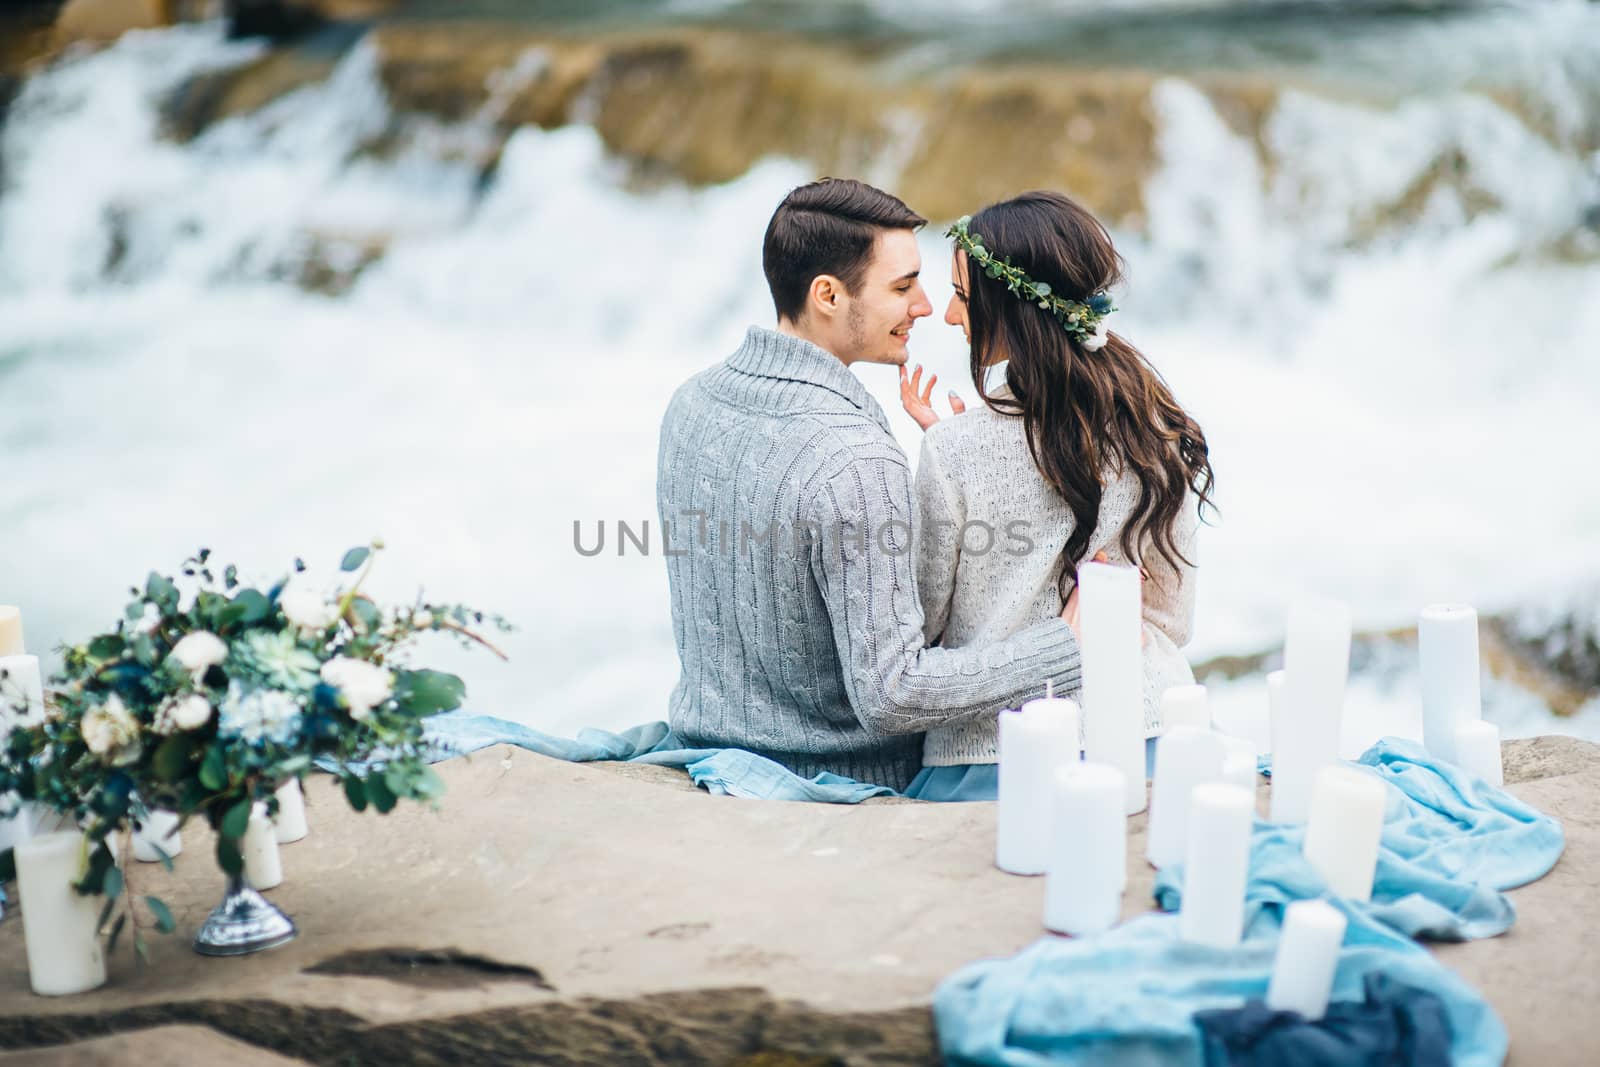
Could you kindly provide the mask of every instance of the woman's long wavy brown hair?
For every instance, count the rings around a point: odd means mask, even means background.
[[[1048,312],[1011,294],[1003,283],[969,269],[965,289],[971,345],[971,373],[979,394],[994,411],[1022,417],[1031,454],[1038,468],[1071,509],[1076,524],[1063,550],[1057,584],[1063,600],[1096,527],[1103,491],[1101,473],[1111,465],[1137,474],[1141,493],[1119,539],[1125,559],[1143,564],[1137,547],[1146,537],[1181,576],[1179,561],[1192,565],[1176,545],[1172,530],[1191,489],[1197,495],[1197,510],[1210,506],[1214,477],[1202,428],[1178,404],[1163,379],[1135,347],[1115,332],[1099,351],[1088,351]],[[969,228],[995,257],[1004,258],[1062,296],[1081,302],[1123,280],[1123,263],[1103,225],[1087,210],[1060,193],[1037,190],[988,206],[972,218]],[[983,387],[986,367],[1007,359],[1007,383],[1013,397],[988,397]]]

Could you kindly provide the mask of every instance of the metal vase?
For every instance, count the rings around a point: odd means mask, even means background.
[[[237,956],[273,948],[293,940],[299,934],[293,920],[252,887],[241,873],[230,876],[224,899],[210,914],[197,933],[193,943],[194,952],[208,956]]]

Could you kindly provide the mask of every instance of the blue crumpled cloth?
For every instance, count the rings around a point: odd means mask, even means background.
[[[582,729],[574,739],[561,738],[518,723],[489,716],[450,711],[430,718],[424,728],[434,761],[460,756],[495,744],[509,744],[558,759],[577,762],[614,760],[683,767],[694,783],[718,795],[751,798],[853,804],[872,797],[898,795],[891,787],[865,783],[827,772],[806,780],[773,760],[745,750],[692,748],[674,735],[665,721],[645,724],[617,733],[591,728]]]
[[[1221,951],[1180,941],[1177,914],[1142,916],[1103,934],[1078,940],[1044,939],[1010,959],[979,961],[957,971],[936,991],[934,1007],[942,1053],[953,1064],[1035,1065],[1200,1065],[1203,1053],[1195,1011],[1240,1006],[1248,998],[1265,996],[1286,903],[1326,895],[1326,886],[1299,854],[1304,829],[1257,821],[1252,847],[1244,942],[1237,948]],[[1336,1000],[1361,998],[1364,974],[1377,971],[1440,996],[1449,1018],[1454,1062],[1465,1067],[1501,1064],[1508,1044],[1504,1029],[1488,1003],[1412,938],[1460,939],[1490,936],[1510,928],[1516,913],[1500,891],[1535,880],[1554,866],[1565,844],[1560,824],[1492,785],[1432,758],[1416,743],[1386,738],[1362,755],[1359,765],[1394,787],[1371,904],[1329,897],[1349,921],[1332,994]],[[1170,912],[1181,902],[1181,868],[1158,871],[1155,893],[1159,904]]]
[[[1515,908],[1502,891],[1540,878],[1554,866],[1565,846],[1561,824],[1498,788],[1430,755],[1416,742],[1386,737],[1367,751],[1355,766],[1394,787],[1382,835],[1371,903],[1353,905],[1406,936],[1438,940],[1469,940],[1503,934],[1515,921]],[[1327,886],[1300,852],[1306,828],[1257,820],[1252,841],[1247,908],[1323,896]],[[1181,900],[1182,868],[1176,864],[1157,872],[1155,899],[1164,910],[1177,911]]]

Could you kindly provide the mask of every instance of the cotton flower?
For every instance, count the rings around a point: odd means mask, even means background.
[[[161,614],[154,604],[145,603],[144,608],[144,613],[138,620],[132,623],[132,631],[137,634],[150,635],[160,628]]]
[[[304,630],[319,633],[325,630],[339,618],[338,604],[328,602],[322,595],[309,588],[300,587],[287,590],[279,597],[279,607],[290,622]]]
[[[389,671],[368,662],[348,657],[336,657],[323,665],[320,672],[323,681],[338,689],[348,705],[351,718],[357,721],[365,719],[374,707],[386,700],[392,695],[393,678]]]
[[[213,710],[212,705],[203,695],[190,694],[186,696],[171,698],[162,704],[156,714],[152,729],[159,734],[168,735],[181,730],[194,730],[204,725],[210,720]]]
[[[1092,335],[1082,342],[1083,347],[1090,351],[1097,351],[1103,348],[1108,340],[1108,326],[1103,318],[1096,326]]]
[[[228,656],[228,646],[221,638],[207,631],[197,631],[187,635],[178,642],[171,653],[187,670],[196,675],[203,674],[209,667],[223,663]]]
[[[90,752],[111,765],[120,766],[134,761],[140,756],[139,724],[117,694],[111,694],[103,704],[90,708],[82,719],[81,730],[84,741]]]
[[[268,740],[284,745],[292,742],[299,731],[302,715],[300,705],[293,695],[279,690],[258,688],[246,691],[236,682],[230,684],[229,691],[219,710],[219,735],[238,739],[254,745]]]

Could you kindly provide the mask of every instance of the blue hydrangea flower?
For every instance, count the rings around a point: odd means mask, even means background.
[[[266,741],[289,745],[297,738],[301,727],[302,711],[298,700],[292,695],[277,689],[259,688],[247,690],[233,682],[219,709],[218,731],[220,736],[239,739],[249,744],[259,744]]]

